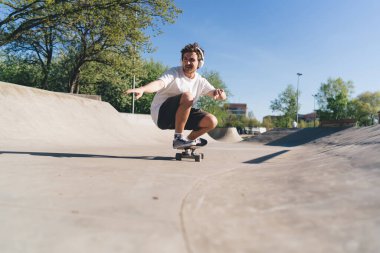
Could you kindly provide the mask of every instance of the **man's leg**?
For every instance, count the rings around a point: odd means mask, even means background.
[[[177,148],[186,147],[194,145],[194,142],[189,140],[183,136],[183,130],[184,130],[190,114],[193,101],[193,98],[190,93],[184,93],[168,98],[161,106],[159,112],[158,120],[157,124],[160,129],[175,129],[173,144],[173,148]]]
[[[207,113],[201,120],[199,123],[199,128],[198,130],[194,130],[189,134],[188,139],[190,140],[194,140],[202,135],[215,128],[216,127],[218,122],[216,117],[213,115],[209,113]]]
[[[175,133],[181,133],[184,131],[186,123],[189,117],[190,113],[193,103],[193,98],[191,94],[188,92],[186,92],[182,94],[178,108],[176,112],[175,123]]]
[[[181,95],[178,107],[175,114],[175,136],[181,136],[188,122],[190,114],[192,109],[193,103],[193,97],[190,92],[186,92]],[[217,126],[217,120],[215,116],[207,112],[205,116],[201,115],[201,118],[198,124],[197,118],[192,118],[191,128],[186,129],[198,129],[192,131],[186,139],[194,140],[204,134],[213,129]],[[164,116],[166,112],[166,107],[160,109],[160,115],[162,112]],[[176,140],[173,141],[173,147],[175,146],[174,143]],[[162,127],[162,129],[167,129],[166,127]],[[187,143],[183,143],[183,145],[187,145]],[[161,107],[164,107],[165,102]],[[160,117],[159,122],[160,124]]]

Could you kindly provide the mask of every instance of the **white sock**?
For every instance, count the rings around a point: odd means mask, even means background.
[[[175,133],[174,136],[175,139],[179,138],[183,138],[183,134],[181,133]]]

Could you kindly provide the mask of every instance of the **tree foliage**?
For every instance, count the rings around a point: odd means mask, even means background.
[[[237,129],[240,134],[245,133],[246,133],[247,128],[252,130],[253,127],[257,127],[261,126],[261,125],[260,121],[255,118],[253,114],[246,116],[247,115],[239,115],[228,113],[225,121],[223,125],[221,126],[226,127],[236,127]]]
[[[144,61],[143,67],[144,71],[138,75],[138,77],[136,83],[136,87],[139,87],[148,84],[148,83],[158,79],[165,71],[169,69],[169,67],[159,62],[155,62],[151,59],[150,61]],[[136,100],[135,107],[135,112],[137,113],[146,114],[150,114],[150,106],[152,102],[154,95],[155,94],[150,94],[146,93],[138,100]],[[133,81],[134,80],[131,80],[131,85]]]
[[[352,81],[345,82],[342,78],[333,79],[329,78],[326,83],[322,83],[318,92],[317,97],[318,102],[319,106],[318,115],[321,120],[336,120],[348,118],[352,118],[352,115],[349,114],[349,105],[350,97],[353,92],[354,87]]]
[[[380,92],[365,92],[352,99],[351,96],[354,90],[354,86],[352,81],[345,82],[342,78],[333,79],[329,78],[326,83],[322,83],[318,94],[317,95],[319,107],[318,113],[320,120],[336,120],[349,118],[351,119],[355,119],[359,126],[364,126],[373,125],[377,117],[377,113],[380,109]]]
[[[19,59],[18,57],[8,56],[4,56],[0,58],[1,62],[0,63],[0,80],[13,83],[22,84],[28,86],[32,86],[41,79],[41,73],[39,68],[29,63]]]
[[[161,63],[152,61],[141,61],[138,73],[132,72],[121,74],[110,67],[105,68],[95,63],[91,65],[91,68],[86,68],[83,74],[86,78],[83,85],[81,87],[81,93],[101,95],[103,100],[112,104],[119,112],[132,112],[132,96],[126,96],[125,93],[126,90],[133,87],[133,78],[135,74],[136,86],[137,87],[144,85],[159,78],[159,77],[169,68]],[[146,114],[150,114],[150,106],[154,96],[154,94],[146,94],[138,100],[135,100],[135,113]]]
[[[266,117],[265,118],[264,116],[263,121],[261,125],[267,129],[272,129],[274,126],[274,124],[271,117],[269,116]]]
[[[367,126],[375,124],[375,119],[378,118],[378,113],[380,110],[380,91],[375,92],[365,92],[359,95],[354,99],[353,99],[349,105],[349,110],[350,114],[354,117],[360,126]]]
[[[279,94],[278,98],[272,101],[270,107],[272,111],[278,111],[282,113],[282,117],[280,117],[273,123],[275,123],[277,127],[290,127],[292,122],[294,121],[299,108],[297,110],[297,92],[292,85],[288,85],[284,91]]]
[[[180,12],[175,6],[172,0],[95,0],[91,1],[83,0],[46,1],[28,0],[9,0],[0,2],[3,18],[0,22],[0,46],[6,46],[9,52],[21,52],[27,60],[40,63],[43,75],[40,86],[46,88],[51,71],[53,57],[57,57],[66,72],[67,91],[79,93],[81,73],[87,65],[93,62],[122,69],[138,60],[139,52],[150,50],[150,37],[161,32],[159,24],[172,23]]]

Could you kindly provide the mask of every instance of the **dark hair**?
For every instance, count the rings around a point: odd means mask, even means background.
[[[183,57],[185,53],[189,53],[195,52],[197,54],[198,58],[198,60],[204,60],[201,53],[198,51],[201,50],[204,56],[204,50],[195,42],[196,43],[186,45],[181,51],[181,60],[183,60]]]

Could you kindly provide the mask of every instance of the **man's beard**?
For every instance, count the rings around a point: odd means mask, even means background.
[[[195,67],[191,65],[185,65],[183,68],[183,69],[185,73],[190,73],[188,74],[193,73],[197,70],[193,68]]]

